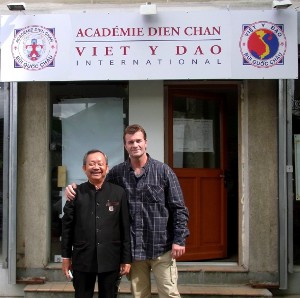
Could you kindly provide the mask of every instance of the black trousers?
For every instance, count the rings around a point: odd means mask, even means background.
[[[73,284],[75,291],[75,298],[93,298],[94,290],[95,286],[96,278],[98,278],[98,298],[113,298],[117,297],[117,293],[118,289],[117,285],[119,280],[119,270],[115,271],[100,273],[91,273],[75,271],[73,273]]]

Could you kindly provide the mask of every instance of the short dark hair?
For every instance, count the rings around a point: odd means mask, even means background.
[[[124,130],[123,139],[124,144],[126,143],[125,140],[125,135],[128,134],[132,135],[139,131],[143,132],[144,140],[147,140],[147,136],[146,132],[142,126],[138,124],[134,124],[132,125],[126,126],[128,127]]]
[[[86,165],[87,156],[94,153],[98,153],[97,152],[102,154],[105,158],[106,161],[106,165],[108,165],[108,158],[106,154],[100,150],[98,149],[94,149],[90,150],[86,153],[85,154],[83,158],[83,165]]]

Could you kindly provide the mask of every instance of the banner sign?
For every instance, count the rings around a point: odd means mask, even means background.
[[[260,11],[252,10],[234,11],[225,10],[165,11],[146,16],[133,12],[90,13],[19,15],[1,15],[1,81],[60,81],[93,80],[138,80],[207,79],[283,79],[298,78],[297,27],[297,12],[289,9],[275,10]]]

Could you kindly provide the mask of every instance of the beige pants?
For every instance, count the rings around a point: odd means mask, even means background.
[[[132,293],[135,298],[151,298],[151,283],[150,274],[152,269],[153,274],[155,278],[158,290],[158,294],[160,298],[166,298],[173,297],[179,298],[180,296],[177,286],[177,278],[178,280],[177,268],[175,259],[171,259],[171,253],[170,251],[154,260],[134,261],[131,265],[130,276]]]

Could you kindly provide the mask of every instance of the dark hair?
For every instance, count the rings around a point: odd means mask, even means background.
[[[132,124],[134,125],[130,125],[124,130],[123,139],[124,144],[126,143],[125,140],[125,135],[128,134],[132,135],[139,131],[143,133],[144,139],[145,140],[147,140],[147,135],[143,127],[137,124]]]
[[[104,156],[106,161],[106,165],[108,165],[108,158],[106,154],[100,150],[98,149],[94,149],[90,150],[86,153],[85,154],[83,158],[83,165],[86,165],[87,156],[94,153],[100,153]]]

